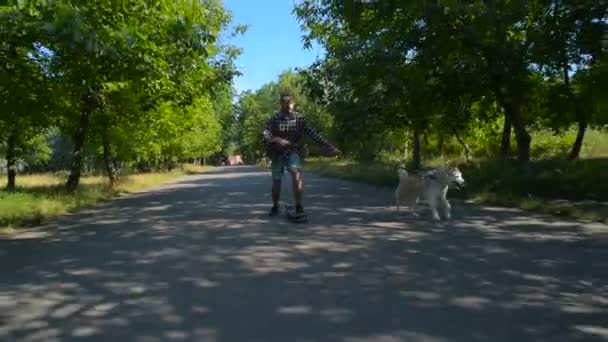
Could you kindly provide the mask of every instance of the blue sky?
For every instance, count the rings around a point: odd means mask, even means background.
[[[239,37],[230,40],[231,43],[243,48],[243,53],[236,61],[236,65],[241,67],[241,71],[244,75],[234,81],[235,88],[239,92],[246,90],[256,90],[264,84],[276,80],[278,75],[283,71],[289,68],[301,67],[309,65],[314,62],[317,56],[322,57],[322,49],[317,46],[310,50],[304,50],[301,40],[302,32],[295,16],[291,14],[294,5],[299,0],[223,0],[225,7],[233,13],[233,24],[244,24],[249,26],[248,31]]]

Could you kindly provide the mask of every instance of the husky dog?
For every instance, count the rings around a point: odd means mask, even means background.
[[[395,191],[396,208],[398,213],[401,203],[410,208],[414,215],[418,216],[417,211],[417,204],[419,200],[423,199],[428,202],[432,212],[432,216],[434,220],[441,220],[437,209],[440,202],[443,206],[445,211],[445,218],[451,219],[451,205],[446,199],[448,188],[452,185],[462,189],[465,185],[465,181],[460,170],[455,167],[439,167],[423,173],[420,175],[410,175],[405,169],[399,169],[399,184]]]

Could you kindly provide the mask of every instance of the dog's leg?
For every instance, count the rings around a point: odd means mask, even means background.
[[[400,191],[400,187],[399,185],[395,191],[395,204],[397,213],[399,213],[400,208],[399,197]]]
[[[447,188],[443,191],[442,195],[442,199],[441,197],[443,203],[445,215],[446,219],[451,219],[451,205],[447,199]]]
[[[411,213],[412,211],[413,216],[418,217],[419,215],[417,211],[418,202],[418,198],[415,198],[411,204],[410,207]]]
[[[437,208],[438,203],[437,198],[433,197],[429,197],[428,200],[429,205],[431,209],[433,219],[437,221],[441,220],[440,219]]]
[[[451,219],[451,205],[448,200],[444,200],[445,216],[447,220]]]

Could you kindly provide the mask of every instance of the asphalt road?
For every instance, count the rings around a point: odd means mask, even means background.
[[[305,174],[305,206],[311,222],[303,225],[290,224],[282,217],[268,218],[270,179],[268,171],[247,166],[219,168],[141,193],[107,202],[74,215],[68,215],[41,229],[48,234],[19,240],[0,240],[0,341],[379,341],[495,341],[608,341],[608,244],[605,237],[606,225],[584,225],[512,210],[453,203],[453,221],[433,224],[426,209],[419,218],[393,212],[391,190]]]

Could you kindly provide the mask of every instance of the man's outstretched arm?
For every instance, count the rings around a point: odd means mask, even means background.
[[[325,139],[315,128],[310,125],[306,119],[304,119],[304,122],[303,127],[306,134],[310,137],[317,143],[332,151],[337,151],[336,147],[334,146]]]

